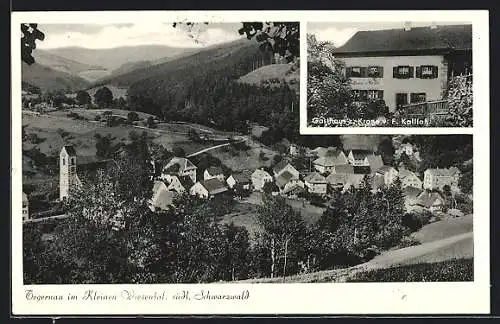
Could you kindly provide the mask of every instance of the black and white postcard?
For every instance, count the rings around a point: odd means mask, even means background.
[[[377,14],[372,19],[349,21],[308,21],[307,26],[307,96],[302,127],[309,133],[313,128],[353,128],[359,127],[380,128],[471,128],[475,118],[481,114],[487,102],[472,100],[478,97],[473,92],[479,88],[472,80],[480,80],[481,71],[473,74],[473,62],[479,63],[478,70],[482,69],[488,59],[487,52],[479,50],[485,39],[481,27],[465,15],[451,16],[456,20],[432,20],[443,16],[406,16],[397,21],[381,21]],[[338,129],[334,132],[343,132]]]
[[[473,36],[478,31],[487,41],[488,33],[477,21],[487,20],[487,12],[468,12],[469,23],[423,23],[410,11],[395,15],[377,13],[385,22],[348,23],[356,12],[190,12],[30,12],[13,14],[12,137],[12,298],[14,315],[62,316],[66,315],[277,314],[370,314],[488,313],[489,309],[489,156],[487,72],[477,66],[472,84]],[[347,124],[325,125],[322,120],[376,120],[378,125]],[[395,120],[431,120],[430,125],[388,125]],[[441,19],[454,18],[453,12],[439,12]],[[376,48],[388,55],[365,55]],[[360,11],[359,22],[368,14]],[[438,55],[430,47],[439,46]]]

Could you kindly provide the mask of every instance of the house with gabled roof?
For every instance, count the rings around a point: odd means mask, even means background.
[[[396,179],[398,175],[398,172],[394,167],[385,165],[376,170],[376,174],[380,175],[384,178],[384,182],[386,186],[390,186]]]
[[[222,168],[218,166],[211,166],[204,171],[204,180],[208,180],[213,178],[217,178],[219,181],[223,182],[225,181],[225,177]]]
[[[362,149],[351,149],[347,157],[348,162],[354,166],[370,166],[369,162],[367,158],[369,156],[375,156],[375,154],[373,151]]]
[[[285,191],[286,190],[291,186],[298,185],[303,187],[304,183],[292,173],[287,170],[282,172],[276,177],[275,178],[275,183],[281,192]]]
[[[381,99],[389,108],[390,112],[394,112],[397,107],[412,103],[434,101],[442,99],[450,78],[456,75],[472,73],[472,24],[463,25],[434,25],[427,27],[412,27],[408,25],[403,28],[359,31],[354,34],[345,44],[334,50],[334,56],[342,60],[346,66],[345,73],[350,80],[351,87],[358,101],[363,101]]]
[[[410,209],[417,205],[416,204],[418,198],[423,191],[424,190],[415,187],[409,186],[408,186],[403,189],[403,193],[405,200],[405,205],[407,209]]]
[[[163,182],[167,185],[167,190],[172,191],[174,191],[180,194],[189,191],[189,190],[194,184],[192,180],[189,176],[179,176],[167,174],[163,177]]]
[[[247,174],[244,172],[237,172],[232,174],[227,178],[226,182],[229,188],[233,189],[235,188],[239,188],[245,190],[249,190],[251,187],[252,182],[251,180],[251,176]]]
[[[402,188],[408,187],[412,187],[421,189],[423,184],[419,177],[413,172],[408,170],[404,168],[400,168],[398,175],[399,178],[401,182]]]
[[[279,193],[283,196],[285,196],[289,198],[297,198],[299,197],[306,192],[306,189],[298,183],[293,183],[295,184],[290,185],[282,191]]]
[[[347,174],[346,177],[344,186],[344,190],[346,190],[350,188],[350,187],[359,188],[360,188],[364,178],[367,175],[363,174]]]
[[[333,170],[335,166],[348,164],[347,158],[342,150],[336,149],[334,150],[329,150],[322,156],[313,161],[313,165],[316,170],[322,174],[329,173]]]
[[[194,184],[196,181],[196,177],[197,167],[190,161],[186,158],[180,157],[174,157],[163,167],[161,178],[165,179],[167,175],[185,176],[189,176]]]
[[[381,155],[376,154],[378,155],[370,155],[366,156],[365,166],[366,164],[370,167],[371,173],[374,173],[375,172],[383,166],[384,166],[384,163],[381,156]]]
[[[273,178],[268,172],[263,169],[257,169],[252,173],[251,178],[253,188],[258,191],[262,191],[263,188],[266,182],[273,182]]]
[[[441,211],[444,207],[445,203],[445,199],[443,197],[439,192],[435,191],[424,190],[420,195],[419,195],[414,203],[414,205],[429,209],[431,211]]]
[[[458,182],[461,176],[461,173],[459,169],[455,167],[449,168],[442,168],[428,169],[424,171],[424,175],[423,188],[430,190],[443,190],[443,187],[449,186],[452,191],[459,191]]]
[[[298,179],[300,176],[299,171],[294,168],[287,160],[282,160],[273,167],[273,174],[275,178],[279,177],[282,174],[286,172],[290,173],[293,177],[294,178]]]
[[[224,183],[220,181],[216,178],[213,178],[208,180],[199,181],[192,186],[189,191],[191,195],[196,196],[207,199],[207,198],[211,198],[224,193],[228,191],[228,189]]]
[[[317,172],[312,172],[304,178],[304,183],[310,193],[319,194],[326,194],[327,192],[327,179],[323,176]]]
[[[167,185],[162,181],[155,181],[153,187],[151,200],[150,198],[149,203],[149,207],[153,212],[157,209],[163,210],[167,210],[171,206],[174,204],[174,200],[180,195],[177,191],[169,190]]]

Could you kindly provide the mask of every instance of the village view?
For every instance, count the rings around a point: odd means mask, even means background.
[[[33,61],[23,59],[22,125],[23,157],[23,212],[24,284],[131,283],[268,282],[411,281],[473,281],[472,216],[473,149],[471,135],[299,135],[299,70],[298,23],[277,23],[273,24],[241,23],[224,27],[246,37],[202,48],[180,50],[166,60],[164,48],[146,62],[105,60],[105,50],[93,50],[102,57],[92,61],[83,48],[32,49]],[[26,35],[39,33],[37,24],[22,27]],[[108,49],[109,58],[120,57]],[[269,36],[255,39],[254,34]]]

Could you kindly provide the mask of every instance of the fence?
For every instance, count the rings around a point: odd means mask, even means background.
[[[424,118],[428,118],[433,119],[443,117],[449,113],[448,102],[447,100],[438,100],[440,101],[435,101],[416,103],[405,105],[399,108],[400,113],[406,117]]]

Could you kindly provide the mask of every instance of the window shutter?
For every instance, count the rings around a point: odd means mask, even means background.
[[[366,67],[361,67],[360,70],[361,77],[367,77],[368,75],[368,68]]]
[[[438,68],[437,66],[433,66],[432,69],[432,76],[433,78],[437,78],[438,76]]]
[[[414,76],[414,68],[413,66],[409,66],[409,78],[413,78]]]
[[[417,66],[416,69],[416,78],[422,78],[422,70],[421,66]]]
[[[398,78],[398,72],[397,74],[398,70],[398,67],[396,66],[397,67],[393,67],[393,78]]]
[[[346,76],[347,78],[351,77],[352,73],[352,67],[346,67]]]
[[[378,69],[378,73],[380,78],[384,77],[383,76],[383,67],[379,66]]]

